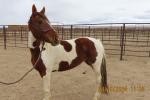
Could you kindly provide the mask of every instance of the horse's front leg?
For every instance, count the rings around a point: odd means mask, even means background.
[[[46,69],[46,74],[43,78],[43,83],[44,95],[44,99],[42,100],[50,100],[51,95],[50,90],[50,85],[51,73],[51,69]]]

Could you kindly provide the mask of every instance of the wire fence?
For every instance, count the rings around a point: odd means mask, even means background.
[[[57,32],[58,32],[60,39],[64,40],[69,39],[81,37],[86,36],[93,37],[101,40],[103,43],[106,50],[106,54],[111,55],[116,55],[120,56],[120,60],[122,60],[124,56],[128,56],[145,57],[150,57],[150,23],[105,23],[101,24],[84,24],[64,25],[53,25]],[[0,46],[3,46],[5,50],[8,47],[18,47],[27,48],[28,46],[28,31],[29,31],[26,25],[22,26],[23,25],[12,26],[14,25],[1,25],[0,28]]]

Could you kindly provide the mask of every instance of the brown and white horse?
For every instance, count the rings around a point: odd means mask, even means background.
[[[104,48],[100,40],[88,37],[84,37],[68,40],[59,40],[58,35],[54,29],[53,29],[45,15],[45,8],[44,8],[39,12],[38,13],[34,4],[32,7],[32,14],[29,20],[28,25],[30,30],[29,35],[29,45],[31,53],[32,58],[31,59],[32,64],[34,65],[40,54],[41,53],[41,55],[41,57],[37,64],[35,68],[39,73],[42,78],[43,78],[44,98],[43,100],[50,100],[50,79],[52,70],[60,71],[64,71],[69,70],[85,63],[93,69],[96,75],[97,89],[96,94],[95,92],[94,100],[98,100],[99,97],[101,92],[107,92],[107,79],[106,64]],[[45,49],[41,52],[42,48],[42,44]],[[100,91],[101,88],[104,91]],[[43,41],[45,42],[43,45]]]

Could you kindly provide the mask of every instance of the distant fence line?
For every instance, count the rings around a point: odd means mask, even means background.
[[[120,56],[120,60],[122,60],[124,56],[128,56],[145,57],[150,57],[150,23],[103,23],[101,24],[84,24],[64,25],[53,25],[57,32],[58,32],[60,39],[65,40],[65,39],[69,39],[86,36],[93,37],[99,39],[103,42],[105,48],[108,55],[118,55]],[[28,31],[29,31],[26,25],[22,26],[23,25],[14,25],[16,26],[10,25],[1,25],[0,28],[0,46],[3,46],[5,50],[8,47],[18,47],[27,48],[28,46]]]

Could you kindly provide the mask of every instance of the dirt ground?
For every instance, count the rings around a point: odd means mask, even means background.
[[[110,93],[107,95],[101,95],[101,100],[149,100],[150,98],[150,58],[145,58],[127,57],[122,61],[120,61],[118,56],[107,56],[107,65],[108,79],[109,89]],[[65,72],[58,72],[52,73],[51,86],[52,99],[50,100],[92,100],[93,97],[96,89],[95,77],[91,67],[82,66]],[[9,48],[5,51],[1,46],[0,48],[0,81],[4,81],[9,82],[13,81],[17,79],[32,67],[30,60],[30,53],[28,49],[22,48]],[[34,70],[34,71],[29,74],[24,80],[17,84],[9,86],[1,85],[0,83],[0,100],[42,100],[43,96],[42,87],[42,80],[40,76],[37,71]],[[83,72],[87,72],[84,75]]]

